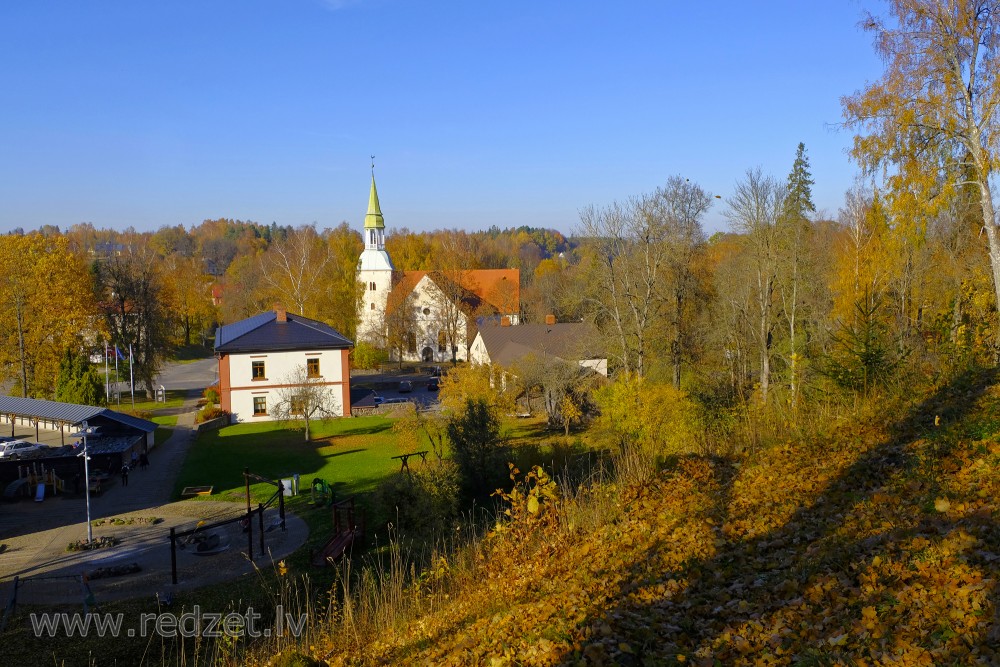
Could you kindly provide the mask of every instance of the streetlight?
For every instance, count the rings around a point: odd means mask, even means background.
[[[89,460],[87,440],[87,436],[93,432],[88,425],[87,421],[83,421],[81,431],[70,436],[73,437],[83,437],[83,451],[76,456],[83,456],[84,460],[85,476],[86,517],[87,521],[87,541],[88,545],[93,542],[90,508],[89,479]]]

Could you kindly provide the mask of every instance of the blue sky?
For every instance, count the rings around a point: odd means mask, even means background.
[[[811,162],[816,205],[834,216],[857,170],[846,155],[852,134],[835,128],[841,117],[839,99],[879,76],[881,65],[858,25],[863,6],[856,2],[685,2],[669,1],[579,2],[346,0],[50,1],[0,2],[0,231],[89,221],[98,227],[149,229],[224,217],[287,225],[361,225],[367,202],[370,154],[376,154],[376,177],[387,226],[419,230],[530,225],[572,232],[581,208],[651,191],[677,173],[726,198],[747,169],[755,166],[784,179],[799,141],[805,142]],[[719,201],[705,220],[710,232],[726,227]]]

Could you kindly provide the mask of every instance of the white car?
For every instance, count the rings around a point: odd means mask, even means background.
[[[47,449],[47,446],[20,440],[16,440],[0,444],[0,459],[11,460],[25,458]]]

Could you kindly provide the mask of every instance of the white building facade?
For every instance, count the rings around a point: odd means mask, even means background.
[[[325,395],[327,412],[339,416],[350,416],[350,375],[349,354],[352,343],[326,324],[296,315],[290,315],[280,308],[219,328],[216,335],[216,356],[219,362],[220,406],[228,412],[232,423],[274,420],[276,406],[288,397],[298,382],[306,381],[312,386],[321,388]]]

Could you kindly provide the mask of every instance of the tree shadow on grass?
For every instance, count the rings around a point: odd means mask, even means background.
[[[958,424],[995,376],[994,372],[969,372],[938,391],[890,428],[888,438],[860,455],[823,490],[812,504],[798,508],[782,526],[749,539],[719,539],[713,557],[689,560],[679,568],[655,570],[662,551],[672,548],[661,541],[636,554],[628,577],[600,612],[582,623],[588,639],[564,660],[607,661],[622,665],[679,660],[681,655],[698,664],[699,654],[710,664],[750,662],[766,655],[780,664],[818,659],[817,665],[901,653],[897,640],[913,641],[915,651],[933,651],[935,663],[955,664],[993,656],[999,634],[997,585],[991,578],[1000,549],[1000,532],[991,513],[950,514],[932,506],[939,490],[919,481],[924,468],[948,465],[956,440],[920,440],[934,426],[936,414],[947,424]],[[914,593],[908,586],[928,583],[904,571],[893,576],[883,561],[898,559],[907,567],[920,569],[919,558],[934,558],[936,549],[965,540],[966,547],[956,558],[972,572],[968,581],[930,583],[928,595],[945,595],[944,586],[979,586],[988,591],[984,610],[993,609],[992,625],[958,639],[959,618],[920,619],[918,611],[899,601]],[[729,461],[713,461],[719,495],[713,506],[720,527],[730,520],[729,505],[738,471]],[[886,521],[883,529],[865,537],[847,532],[847,523],[859,503],[869,503]],[[641,586],[668,580],[685,581],[686,588],[651,601],[631,595]],[[923,514],[908,517],[891,514],[904,490],[925,499]],[[904,636],[892,623],[921,623]],[[870,629],[863,624],[869,608],[877,615]],[[824,625],[827,613],[841,612],[840,620]],[[911,555],[910,550],[926,541],[923,555]],[[856,625],[845,627],[844,618],[856,618]],[[794,626],[794,618],[811,627]],[[974,570],[986,575],[978,580]]]
[[[336,438],[348,436],[361,435],[372,435],[391,431],[392,427],[392,422],[387,422],[362,426],[349,427],[335,434],[328,436],[324,436],[321,440],[328,440],[332,443]]]

